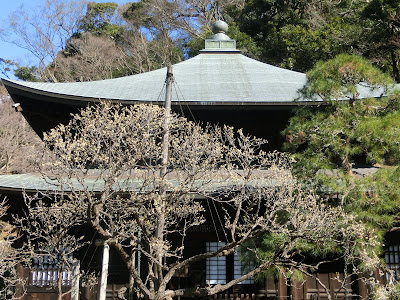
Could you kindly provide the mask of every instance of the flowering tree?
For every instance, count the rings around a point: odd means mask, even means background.
[[[373,268],[378,261],[371,251],[374,245],[374,240],[364,227],[346,215],[340,207],[329,207],[311,192],[303,190],[291,174],[289,158],[280,153],[266,153],[259,149],[265,141],[254,137],[247,136],[229,127],[200,126],[174,114],[170,116],[157,106],[140,105],[127,107],[115,106],[109,103],[102,103],[98,106],[89,107],[73,117],[68,125],[60,125],[44,136],[45,145],[51,150],[40,163],[41,172],[51,193],[45,196],[52,198],[51,204],[41,201],[27,201],[28,209],[50,215],[55,209],[73,212],[75,224],[87,224],[111,247],[120,255],[142,296],[147,299],[170,299],[177,296],[196,297],[216,294],[272,267],[287,267],[304,271],[321,264],[304,263],[296,260],[301,249],[307,244],[322,250],[330,247],[345,248],[349,261],[361,262],[368,258],[368,266]],[[223,257],[233,254],[239,247],[253,254],[257,263],[238,278],[222,284],[172,288],[170,283],[174,275],[196,263],[215,257]],[[206,204],[211,201],[217,207],[219,218],[223,219],[224,242],[215,250],[188,255],[186,243],[190,231],[209,221],[213,214]],[[266,234],[275,237],[274,246],[269,253],[257,251],[256,241]],[[137,271],[137,256],[139,252],[146,265],[146,272],[141,274]],[[66,228],[55,226],[47,229],[65,235],[71,234]],[[354,246],[360,242],[364,243],[362,249]],[[76,237],[69,240],[76,243]]]
[[[16,230],[16,228],[8,223],[1,220],[0,223],[0,295],[2,299],[11,299],[14,294],[15,288],[18,287],[20,294],[24,292],[24,287],[25,283],[23,278],[18,277],[16,266],[20,263],[23,263],[26,257],[12,247],[13,242],[15,242],[18,237]],[[7,203],[5,197],[0,197],[0,219],[3,219],[7,212]]]

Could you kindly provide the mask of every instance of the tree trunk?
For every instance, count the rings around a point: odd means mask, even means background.
[[[392,65],[393,76],[396,82],[400,83],[400,74],[398,66],[397,56],[395,52],[395,49],[391,49],[390,52],[391,53]]]

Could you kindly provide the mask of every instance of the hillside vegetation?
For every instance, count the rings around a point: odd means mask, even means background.
[[[28,155],[40,141],[39,137],[33,131],[20,112],[16,112],[12,105],[13,103],[7,92],[5,91],[4,87],[0,87],[0,174],[9,173],[24,173],[33,171]]]

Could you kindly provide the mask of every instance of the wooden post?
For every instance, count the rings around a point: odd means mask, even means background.
[[[23,267],[21,263],[18,263],[16,267],[16,273],[18,278],[23,280],[16,285],[14,297],[12,298],[17,299],[22,298],[22,297],[24,294],[24,288],[22,283],[25,280],[28,282],[30,281],[29,275],[29,271]]]
[[[105,300],[106,296],[107,280],[108,274],[109,254],[109,245],[105,242],[104,241],[103,251],[103,255],[102,268],[100,284],[99,300]]]
[[[385,279],[384,272],[383,272],[378,268],[377,267],[374,271],[374,276],[382,287],[383,286],[385,285]]]
[[[363,278],[364,278],[363,274],[359,273],[361,274],[358,274],[358,283],[359,293],[360,299],[365,300],[363,299],[368,299],[368,295],[367,286]]]
[[[164,237],[165,217],[164,213],[165,209],[165,200],[167,192],[167,187],[165,175],[167,174],[168,168],[169,147],[170,127],[171,100],[171,96],[173,79],[173,69],[171,65],[167,68],[165,101],[164,105],[165,111],[164,123],[163,125],[162,148],[161,167],[160,174],[161,182],[159,188],[161,199],[157,204],[156,208],[158,215],[156,233],[156,240],[163,241]],[[163,256],[162,252],[157,251],[156,255],[157,255],[156,259],[161,266],[162,264]],[[154,269],[155,275],[158,279],[161,273],[161,269],[159,269],[157,265],[154,265]]]
[[[79,290],[80,264],[78,260],[74,260],[72,266],[72,273],[71,292],[71,300],[79,300]]]
[[[303,291],[302,286],[300,282],[296,280],[292,280],[291,285],[291,299],[294,300],[299,300],[303,299]]]
[[[165,116],[163,132],[162,151],[162,164],[161,177],[163,177],[167,172],[168,155],[169,149],[170,122],[171,104],[173,76],[173,69],[170,65],[167,70],[166,85],[166,90],[164,106],[165,110]]]
[[[285,276],[283,272],[280,272],[279,276],[278,287],[278,299],[286,300],[288,298],[287,291],[287,284]]]

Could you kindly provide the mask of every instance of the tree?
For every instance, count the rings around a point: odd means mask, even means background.
[[[86,14],[80,21],[79,30],[67,41],[63,50],[59,51],[53,62],[49,64],[47,68],[54,76],[59,81],[85,81],[106,79],[129,75],[151,70],[162,66],[167,62],[179,60],[179,55],[172,57],[168,53],[160,64],[155,63],[157,59],[151,54],[157,55],[159,53],[158,49],[152,50],[151,41],[142,33],[142,29],[130,26],[122,15],[125,8],[117,9],[118,5],[112,2],[104,3],[89,2]],[[164,49],[167,49],[171,41],[164,44]]]
[[[398,82],[400,82],[399,62],[399,50],[398,50],[400,43],[399,29],[400,23],[400,1],[381,1],[373,0],[366,5],[362,12],[363,17],[371,21],[371,25],[366,32],[367,39],[370,44],[368,51],[368,56],[377,61],[380,66],[386,71],[391,72],[394,79]]]
[[[349,261],[360,262],[367,258],[372,262],[378,262],[372,251],[376,245],[373,237],[362,224],[347,216],[340,206],[329,208],[314,194],[303,189],[291,175],[289,158],[280,153],[266,153],[258,149],[265,141],[245,135],[228,127],[202,127],[174,114],[169,117],[161,107],[142,105],[123,107],[102,103],[97,107],[88,107],[73,117],[68,125],[60,125],[44,136],[44,142],[51,152],[40,165],[43,178],[51,191],[47,196],[52,202],[41,201],[27,202],[29,209],[45,215],[49,208],[75,212],[74,219],[79,224],[86,224],[120,255],[135,282],[135,286],[145,299],[169,299],[179,296],[197,297],[211,295],[221,292],[244,280],[274,266],[280,268],[287,267],[304,271],[319,265],[298,260],[299,250],[311,243],[317,248],[346,247]],[[212,257],[224,257],[234,253],[239,247],[248,252],[252,252],[257,259],[257,265],[244,273],[240,278],[221,284],[173,289],[169,284],[175,274],[197,262],[204,261]],[[194,254],[188,255],[186,243],[191,236],[191,230],[207,222],[211,224],[211,214],[225,221],[221,228],[215,228],[224,232],[224,244],[213,250],[204,252],[200,249],[190,249]],[[261,255],[254,242],[264,234],[279,236],[270,255]],[[146,274],[140,276],[136,267],[139,252],[146,265]],[[71,235],[68,230],[54,226],[46,229],[56,231],[50,235]],[[374,267],[375,263],[365,264],[365,267]],[[362,240],[363,248],[355,247]],[[218,211],[209,210],[210,204]],[[47,223],[43,217],[39,222]]]
[[[11,72],[12,69],[16,67],[16,63],[11,60],[7,59],[0,58],[0,71],[2,75],[8,78],[10,78],[9,77],[8,73]]]
[[[305,6],[305,1],[271,1],[256,0],[246,2],[243,9],[235,8],[230,12],[236,22],[239,26],[240,30],[254,39],[262,51],[261,56],[257,58],[262,61],[267,61],[272,64],[279,65],[287,56],[287,52],[280,33],[281,29],[285,26],[293,24],[298,24],[303,18]]]
[[[116,11],[118,7],[118,4],[111,2],[103,3],[89,2],[87,5],[87,11],[85,17],[81,20],[80,29],[84,32],[89,32],[98,36],[103,35],[117,39],[121,31],[121,27],[118,23]]]
[[[73,257],[73,253],[86,246],[89,242],[83,241],[84,236],[79,233],[79,229],[83,222],[82,211],[76,211],[77,207],[68,202],[68,197],[60,196],[60,200],[53,203],[48,203],[52,200],[47,199],[40,194],[33,195],[25,194],[24,199],[25,204],[29,209],[29,214],[15,215],[13,222],[20,231],[21,237],[23,241],[22,245],[16,249],[25,260],[23,265],[29,268],[34,275],[31,284],[36,285],[41,285],[50,287],[57,291],[58,299],[61,300],[67,295],[71,293],[73,288],[74,282],[80,275],[77,261]],[[84,280],[80,279],[84,284],[86,279],[91,279],[90,274],[86,273],[82,273]],[[72,288],[63,289],[66,281],[70,281],[68,285]],[[41,275],[45,272],[46,276]]]
[[[6,200],[3,196],[0,201],[0,219],[1,217],[0,226],[0,294],[2,299],[10,299],[14,296],[15,288],[18,287],[20,292],[23,292],[25,283],[23,278],[19,278],[17,272],[17,265],[24,262],[24,256],[18,251],[11,246],[19,237],[15,227],[4,221],[4,218],[7,214],[7,204]]]
[[[112,2],[102,3],[89,2],[85,1],[58,2],[51,0],[46,0],[43,9],[39,12],[28,13],[22,7],[9,17],[9,27],[2,31],[2,38],[30,51],[39,62],[37,66],[17,66],[15,76],[23,80],[60,81],[72,81],[105,79],[134,74],[176,63],[182,59],[182,50],[178,48],[182,34],[171,24],[164,22],[162,18],[167,14],[153,16],[151,26],[142,22],[132,21],[128,12],[129,5],[119,8],[117,4]],[[164,8],[160,1],[158,10]],[[99,54],[99,48],[103,51],[103,55]]]
[[[29,51],[38,61],[37,67],[39,74],[39,79],[46,81],[56,81],[52,73],[46,69],[47,64],[55,59],[59,51],[63,49],[67,40],[77,32],[79,27],[79,21],[83,16],[82,14],[85,10],[86,1],[82,0],[66,2],[62,1],[46,0],[40,9],[32,12],[27,12],[22,5],[19,9],[9,16],[9,24],[7,29],[1,32],[1,38]]]
[[[199,38],[203,37],[203,26],[209,26],[217,20],[222,19],[229,8],[233,6],[238,8],[242,8],[244,4],[244,0],[225,0],[216,2],[208,0],[195,1],[191,0],[183,1],[172,1],[168,2],[156,0],[150,0],[148,1],[140,1],[136,3],[130,3],[124,13],[125,17],[129,19],[136,26],[145,26],[146,30],[152,35],[156,32],[168,30],[175,30],[174,35],[181,34],[189,38],[194,37]]]
[[[398,204],[399,194],[394,188],[399,180],[398,166],[400,157],[398,135],[400,99],[398,92],[391,92],[389,96],[359,99],[358,89],[367,87],[388,87],[392,82],[387,75],[383,74],[359,57],[341,55],[332,60],[318,63],[307,75],[308,81],[303,91],[306,97],[319,96],[325,101],[317,108],[302,108],[291,118],[288,126],[283,132],[287,139],[285,149],[293,152],[296,160],[295,170],[304,180],[308,180],[322,193],[334,195],[347,209],[369,224],[382,235],[393,226],[394,220],[400,213]],[[353,170],[359,166],[370,166],[371,175],[365,177],[355,176]]]
[[[241,31],[249,35],[263,51],[257,59],[273,64],[303,72],[309,71],[316,62],[333,58],[340,53],[363,54],[368,50],[370,45],[365,33],[370,27],[370,21],[360,15],[368,1],[359,0],[355,1],[331,1],[327,0],[321,1],[261,0],[247,1],[243,9],[234,9],[231,13]]]
[[[336,101],[348,99],[350,104],[354,105],[360,94],[358,89],[365,87],[372,91],[381,87],[382,93],[380,96],[388,92],[388,88],[393,86],[394,82],[390,77],[372,65],[365,59],[360,56],[345,54],[339,54],[335,58],[325,62],[321,61],[316,64],[313,69],[307,73],[307,82],[301,92],[304,98],[315,100],[315,96],[318,96],[325,101]]]
[[[82,33],[79,38],[71,38],[68,43],[68,47],[59,53],[52,64],[48,66],[49,71],[51,69],[58,81],[86,81],[106,79],[117,77],[121,74],[126,75],[126,70],[129,70],[128,74],[134,73],[134,65],[129,66],[133,59],[128,59],[125,53],[118,48],[113,40],[109,38],[101,37],[88,33]]]
[[[22,80],[31,81],[38,81],[39,75],[39,73],[37,67],[33,66],[29,67],[25,66],[21,66],[18,62],[13,61],[9,59],[4,59],[0,58],[0,71],[5,77],[10,78],[9,74],[11,73],[18,78]]]
[[[29,217],[25,215],[13,215],[11,219],[7,212],[8,208],[6,198],[2,198],[0,204],[0,294],[3,299],[14,299],[23,296],[27,282],[17,270],[21,267],[27,267],[40,278],[31,278],[34,284],[51,286],[57,291],[59,300],[71,292],[71,288],[66,291],[62,289],[63,281],[68,280],[64,274],[71,273],[77,263],[72,257],[72,253],[88,244],[82,241],[82,236],[65,234],[78,226],[80,217],[77,212],[69,210],[66,203],[62,208],[52,204],[45,211],[41,209],[35,209],[35,207],[41,207],[43,199],[33,196],[26,195],[25,202],[30,208]],[[93,278],[87,273],[83,283],[88,283]],[[6,218],[13,221],[7,222],[3,220]],[[46,276],[38,275],[46,272]]]
[[[397,300],[399,299],[400,285],[396,283],[394,283],[391,285],[384,286],[378,287],[376,288],[373,300],[385,299],[392,300]]]
[[[39,144],[39,139],[38,137],[29,126],[19,111],[17,113],[12,105],[13,104],[11,100],[5,97],[5,92],[0,91],[0,169],[0,173],[15,173],[28,172],[33,170],[33,165],[27,154],[34,148],[34,146]]]

